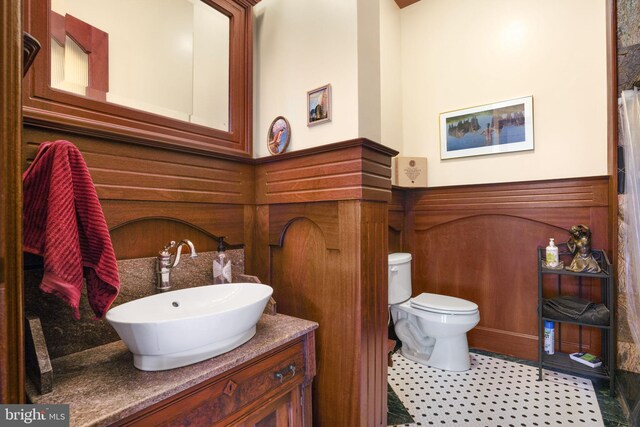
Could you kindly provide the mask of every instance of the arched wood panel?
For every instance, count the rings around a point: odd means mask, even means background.
[[[593,247],[607,251],[611,248],[608,236],[608,177],[589,177],[572,179],[440,188],[410,191],[405,194],[405,225],[403,250],[413,254],[413,294],[432,292],[462,297],[479,304],[481,323],[469,333],[470,346],[531,360],[537,360],[537,247],[546,246],[550,236],[563,243],[568,237],[568,229],[573,225],[582,223],[591,227],[593,234]],[[578,340],[576,328],[565,325],[562,331],[563,351],[573,350]],[[583,342],[592,352],[599,353],[599,330],[584,328]],[[569,278],[563,278],[563,290],[577,295],[577,285]],[[592,293],[586,292],[583,296],[598,301],[600,289],[594,285]],[[553,277],[545,278],[545,291],[550,292],[556,287]]]
[[[315,321],[321,325],[316,339],[317,369],[319,374],[313,384],[313,393],[316,399],[330,405],[338,413],[347,413],[350,402],[343,397],[355,395],[357,377],[344,375],[336,376],[331,372],[350,372],[353,368],[353,352],[339,350],[351,347],[356,340],[355,330],[341,322],[354,322],[343,315],[352,311],[353,298],[348,287],[336,287],[329,284],[340,282],[340,254],[336,251],[327,249],[325,239],[321,230],[316,224],[307,219],[297,219],[286,228],[282,247],[273,247],[271,252],[273,265],[271,282],[274,289],[274,297],[278,303],[278,310],[282,313]],[[324,414],[318,412],[320,408],[314,407],[314,425],[323,425],[327,420]],[[353,425],[344,419],[345,425]],[[339,323],[333,319],[343,319]]]
[[[472,346],[511,355],[536,354],[538,326],[537,317],[538,280],[537,271],[537,246],[546,246],[549,237],[553,237],[559,242],[565,239],[568,230],[524,218],[505,215],[478,215],[448,222],[416,233],[415,259],[413,263],[414,273],[414,295],[425,292],[455,296],[478,303],[481,319],[479,325],[468,334]],[[564,351],[577,351],[577,328],[564,325],[562,336]],[[595,328],[592,333],[583,333],[583,343],[588,351],[600,354],[600,332]],[[589,287],[585,281],[582,297],[598,301],[600,297],[599,282],[593,281]],[[563,293],[578,296],[577,282],[568,276],[562,283]],[[544,288],[547,296],[556,295],[555,279],[549,276]]]
[[[218,237],[200,228],[183,221],[169,218],[143,218],[118,226],[110,231],[112,242],[117,259],[127,259],[157,256],[158,252],[171,241],[178,241],[189,238],[198,252],[216,251],[218,247]]]
[[[24,170],[35,156],[41,142],[62,139],[70,140],[81,152],[87,164],[99,198],[109,228],[112,232],[112,239],[117,259],[125,259],[155,256],[168,241],[188,238],[197,241],[196,248],[200,251],[215,250],[218,246],[203,235],[225,236],[230,245],[249,245],[253,229],[245,223],[250,220],[245,207],[253,201],[253,165],[188,153],[134,145],[83,135],[74,135],[59,131],[27,127],[24,132],[25,142],[23,146],[24,162],[22,166]],[[133,224],[137,220],[160,217],[169,218],[170,222],[144,221]],[[181,223],[190,224],[205,234],[183,227]],[[131,223],[121,230],[116,229],[126,223]]]
[[[352,201],[336,202],[287,205],[275,205],[259,208],[260,223],[269,223],[269,230],[261,239],[272,236],[268,255],[271,285],[281,313],[312,320],[319,323],[316,344],[318,373],[314,382],[314,426],[353,425],[386,426],[387,268],[387,203]]]

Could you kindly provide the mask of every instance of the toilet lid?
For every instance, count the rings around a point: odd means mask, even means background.
[[[460,298],[436,294],[427,293],[423,293],[409,301],[412,308],[439,313],[452,314],[470,314],[475,313],[478,309],[477,304]]]
[[[412,260],[412,255],[409,253],[393,253],[388,255],[388,264],[391,265],[403,264]]]

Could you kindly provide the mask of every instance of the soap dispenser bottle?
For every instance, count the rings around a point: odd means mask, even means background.
[[[219,243],[217,251],[218,252],[217,256],[213,261],[213,284],[220,284],[231,283],[231,263],[225,252],[224,236],[219,238]]]
[[[558,247],[554,243],[554,238],[550,238],[549,244],[546,248],[545,259],[546,263],[546,267],[553,268],[558,267],[559,263],[559,258]]]

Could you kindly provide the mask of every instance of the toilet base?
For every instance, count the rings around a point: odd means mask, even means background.
[[[436,341],[433,351],[429,357],[421,353],[417,353],[407,349],[404,345],[401,349],[401,354],[408,359],[428,366],[448,371],[453,371],[457,372],[469,370],[471,365],[467,338],[466,333],[458,336],[439,338]]]

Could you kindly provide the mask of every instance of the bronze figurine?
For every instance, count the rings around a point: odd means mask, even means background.
[[[585,272],[598,273],[602,271],[598,263],[593,256],[591,249],[591,232],[588,226],[580,224],[571,227],[569,231],[570,237],[567,243],[567,247],[574,257],[570,265],[565,269],[576,272]]]

